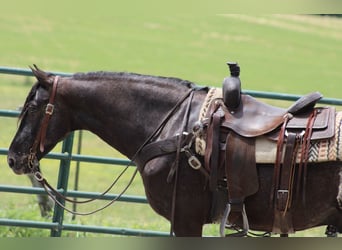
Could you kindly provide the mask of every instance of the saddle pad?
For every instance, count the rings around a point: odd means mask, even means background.
[[[311,141],[308,158],[308,162],[320,162],[335,161],[342,160],[342,136],[341,132],[342,120],[342,112],[336,112],[335,129],[335,134],[332,138],[324,140]],[[276,157],[277,143],[268,139],[262,136],[256,139],[256,159],[257,163],[274,163]],[[300,146],[297,155],[297,162],[299,162],[301,157],[301,148]]]

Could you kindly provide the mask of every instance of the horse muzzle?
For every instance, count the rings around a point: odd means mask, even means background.
[[[30,157],[27,155],[20,156],[9,153],[7,157],[7,162],[9,166],[13,171],[14,173],[19,175],[24,174],[32,173],[36,168],[37,170],[39,166],[39,162],[37,158],[38,157]]]

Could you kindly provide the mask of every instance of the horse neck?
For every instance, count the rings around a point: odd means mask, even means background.
[[[179,98],[179,92],[185,88],[184,86],[172,85],[167,85],[151,81],[147,83],[143,79],[115,81],[117,80],[85,81],[74,81],[64,85],[68,88],[63,91],[65,99],[67,100],[67,107],[71,122],[71,130],[77,130],[82,129],[91,131],[120,152],[130,158],[134,155],[137,150],[154,131],[168,111],[175,105]]]

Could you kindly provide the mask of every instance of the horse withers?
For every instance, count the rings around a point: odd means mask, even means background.
[[[225,178],[217,180],[224,185],[218,185],[218,190],[213,192],[208,185],[208,170],[203,170],[203,157],[195,153],[194,145],[193,128],[197,126],[201,107],[208,93],[208,88],[199,88],[193,83],[182,79],[126,73],[95,72],[75,74],[69,77],[59,77],[41,70],[36,67],[31,70],[38,80],[27,96],[20,118],[19,128],[10,146],[8,156],[8,164],[16,174],[29,174],[36,171],[42,158],[69,133],[76,130],[88,130],[97,135],[103,140],[129,158],[134,160],[141,175],[149,204],[160,215],[171,221],[172,229],[176,236],[201,236],[203,224],[214,223],[223,214],[226,201],[226,192]],[[323,225],[332,225],[341,233],[342,227],[341,196],[342,163],[338,161],[308,163],[307,180],[305,194],[305,202],[294,202],[291,208],[293,229],[297,231]],[[274,220],[274,208],[269,204],[273,174],[273,163],[257,163],[257,170],[259,187],[255,194],[246,197],[245,206],[250,229],[261,231],[271,232]],[[154,148],[157,156],[150,158],[143,155],[152,144],[158,145],[158,142],[165,142]],[[238,219],[237,226],[241,223]]]

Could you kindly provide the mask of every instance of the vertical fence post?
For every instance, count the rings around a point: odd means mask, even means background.
[[[69,157],[66,159],[62,159],[60,162],[59,174],[57,182],[57,190],[62,190],[62,194],[65,195],[67,191],[68,181],[69,176],[71,159],[73,144],[74,133],[71,133],[63,142],[62,149],[62,153],[68,154]],[[58,224],[57,228],[55,228],[51,229],[51,236],[54,237],[60,237],[62,233],[63,225],[64,213],[64,209],[57,204],[55,204],[55,207],[53,216],[52,220]],[[60,197],[56,197],[59,202],[64,205],[65,205],[65,201],[64,200],[59,198]]]
[[[79,181],[80,163],[80,161],[77,161],[76,164],[75,174],[74,189],[76,191],[78,191]],[[81,129],[78,134],[77,150],[77,154],[79,155],[81,154],[82,144],[83,132]],[[77,208],[77,203],[76,205],[77,198],[75,197],[74,199],[75,203],[73,203],[73,211],[76,212]],[[74,213],[71,220],[75,220],[76,216]]]

